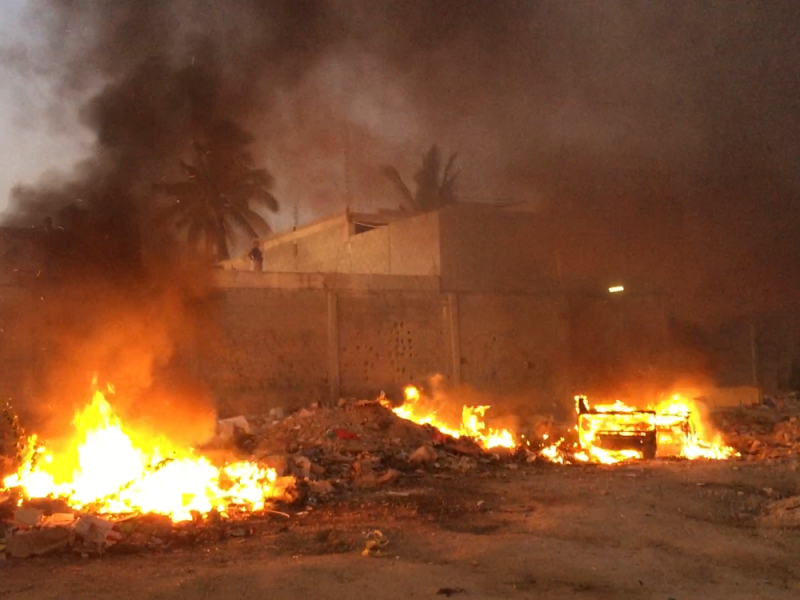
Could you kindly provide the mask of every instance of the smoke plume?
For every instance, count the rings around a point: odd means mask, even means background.
[[[203,302],[208,282],[207,268],[192,261],[157,220],[161,210],[152,192],[155,183],[174,177],[179,160],[186,158],[194,143],[226,130],[235,139],[253,139],[244,128],[255,110],[267,107],[278,90],[292,85],[340,35],[335,16],[323,2],[231,2],[219,7],[195,2],[69,2],[53,1],[36,2],[33,9],[45,40],[44,46],[14,54],[22,68],[53,80],[63,103],[80,102],[80,121],[96,135],[92,154],[68,175],[54,176],[14,191],[8,224],[40,226],[45,256],[32,290],[39,304],[27,310],[7,339],[22,339],[27,331],[40,339],[36,411],[54,427],[68,425],[73,409],[86,401],[89,384],[95,375],[116,387],[115,407],[128,417],[173,433],[190,444],[209,434],[211,411],[203,392],[187,376],[190,359],[175,352],[190,345],[197,328],[209,326],[203,319]],[[185,412],[210,419],[192,418],[196,431],[185,429]],[[44,433],[58,434],[44,424]],[[225,152],[224,143],[213,151]]]

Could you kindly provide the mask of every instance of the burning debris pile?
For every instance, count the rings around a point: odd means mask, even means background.
[[[292,499],[293,478],[278,476],[274,468],[250,461],[213,460],[191,449],[173,445],[166,436],[150,434],[126,427],[115,414],[104,393],[97,389],[89,404],[74,416],[74,436],[50,450],[34,433],[14,445],[16,471],[2,478],[0,503],[15,535],[6,535],[6,551],[15,556],[28,556],[68,546],[84,551],[85,545],[76,546],[76,540],[87,543],[98,552],[124,538],[118,526],[124,523],[130,532],[135,519],[171,523],[218,523],[264,511],[272,501]],[[20,436],[23,432],[10,428],[5,437]]]
[[[485,449],[502,448],[512,449],[517,447],[518,443],[513,434],[507,429],[488,429],[483,419],[490,406],[485,405],[477,406],[462,406],[461,411],[461,422],[456,424],[449,423],[430,406],[427,406],[419,389],[414,386],[407,386],[404,393],[405,397],[404,403],[398,407],[394,407],[391,402],[381,398],[382,405],[391,410],[400,417],[421,425],[430,425],[446,435],[456,439],[467,438],[474,440]]]
[[[723,444],[719,433],[711,436],[697,409],[691,401],[676,394],[650,408],[640,409],[628,405],[618,400],[612,403],[591,406],[585,396],[576,396],[577,425],[572,432],[539,451],[541,456],[554,462],[565,463],[593,462],[611,464],[632,459],[652,459],[658,457],[672,457],[688,459],[726,459],[736,454],[734,449]]]
[[[236,418],[222,420],[218,437],[199,451],[175,449],[164,438],[150,439],[146,444],[115,417],[103,394],[97,391],[91,404],[76,416],[75,454],[78,465],[63,484],[58,476],[64,471],[63,458],[38,443],[36,436],[30,436],[20,469],[4,478],[4,490],[0,495],[0,522],[6,522],[5,553],[18,558],[68,549],[83,554],[163,547],[169,539],[169,544],[249,534],[253,521],[273,514],[284,518],[350,491],[390,485],[405,477],[473,472],[500,464],[501,455],[487,453],[476,440],[447,436],[431,425],[418,425],[387,410],[384,399],[343,403],[336,409],[313,407],[279,419]],[[507,462],[524,461],[525,455],[505,451]],[[228,457],[221,465],[213,457]],[[278,503],[286,512],[271,510]]]
[[[199,449],[176,448],[164,436],[146,436],[123,425],[100,390],[75,419],[76,434],[68,446],[54,453],[33,436],[28,437],[19,466],[3,480],[5,513],[0,518],[8,523],[6,551],[17,557],[68,547],[84,553],[103,550],[109,546],[152,545],[141,541],[170,537],[198,539],[224,531],[248,531],[239,525],[271,511],[270,506],[282,502],[282,518],[360,490],[390,486],[408,479],[430,476],[444,478],[518,468],[529,463],[610,464],[626,460],[667,456],[721,459],[736,455],[731,447],[705,442],[699,432],[706,430],[698,417],[676,398],[654,409],[638,410],[620,403],[590,406],[585,397],[577,397],[577,421],[553,444],[551,434],[525,436],[512,430],[488,428],[483,420],[490,406],[465,406],[450,414],[417,387],[407,387],[404,403],[396,407],[384,395],[374,400],[341,400],[337,408],[310,407],[285,417],[278,409],[263,417],[236,417],[220,421],[217,438]]]

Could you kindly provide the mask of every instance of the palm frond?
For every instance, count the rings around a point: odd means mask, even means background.
[[[271,232],[271,228],[264,218],[254,211],[246,208],[242,209],[235,209],[230,211],[229,215],[232,221],[242,229],[252,238],[258,238]]]
[[[271,212],[276,213],[280,210],[280,204],[273,194],[263,188],[259,188],[251,195],[250,200],[264,207]]]
[[[455,167],[458,154],[454,153],[449,158],[444,170],[442,180],[442,185],[450,184],[448,183],[453,180],[457,177],[459,171]]]
[[[228,242],[233,236],[233,232],[227,223],[226,217],[220,216],[215,223],[214,234],[214,240],[216,244],[217,253],[216,260],[226,260],[230,257]]]
[[[455,182],[460,172],[455,166],[457,155],[453,153],[447,163],[443,175],[439,191],[440,206],[456,203]]]
[[[403,201],[403,205],[412,210],[417,209],[416,201],[414,196],[403,180],[399,173],[394,167],[388,166],[384,166],[382,169],[383,174],[386,176],[400,194]]]
[[[270,190],[274,184],[274,179],[267,169],[254,167],[254,160],[247,146],[253,139],[233,122],[221,122],[203,132],[204,136],[192,143],[193,157],[190,161],[180,161],[179,165],[186,180],[155,185],[153,189],[170,197],[174,201],[166,206],[160,216],[180,231],[186,230],[189,243],[195,245],[204,239],[207,253],[215,246],[218,259],[228,258],[230,243],[234,243],[241,231],[252,237],[272,231],[267,221],[250,206],[261,207],[273,212],[279,211],[280,204]]]
[[[245,166],[245,174],[240,178],[241,182],[268,189],[272,187],[275,183],[274,178],[266,169],[254,169]]]

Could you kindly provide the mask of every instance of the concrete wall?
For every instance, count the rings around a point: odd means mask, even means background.
[[[356,234],[354,226],[345,215],[316,223],[295,232],[290,232],[262,242],[262,250],[264,254],[264,271],[271,272],[313,273],[344,273],[434,276],[439,274],[440,261],[439,240],[439,213],[428,213],[395,221],[368,231]],[[244,271],[249,270],[249,261],[244,256],[224,263],[226,268]]]
[[[212,391],[222,413],[252,412],[261,407],[303,405],[327,399],[329,382],[327,365],[328,321],[326,291],[307,289],[289,290],[239,287],[222,290],[216,299],[219,327],[204,338],[197,350],[198,373]]]
[[[568,394],[567,366],[569,357],[566,315],[566,303],[558,296],[538,296],[482,294],[457,294],[458,309],[461,381],[479,391],[503,395],[536,394],[538,398],[556,401]]]
[[[382,390],[397,397],[406,384],[423,382],[432,375],[439,373],[450,379],[452,370],[452,353],[449,348],[449,323],[446,312],[446,299],[441,293],[396,291],[370,292],[345,291],[338,293],[338,342],[341,395],[347,397],[374,397]]]
[[[264,250],[264,270],[269,271],[308,272],[336,272],[338,264],[341,259],[343,246],[348,238],[348,222],[343,218],[301,237],[289,237],[280,243],[266,243]]]
[[[342,397],[373,398],[383,390],[396,398],[406,384],[423,382],[437,373],[453,384],[463,383],[494,396],[553,400],[563,397],[567,387],[568,340],[563,302],[558,297],[490,294],[453,294],[440,291],[438,278],[365,275],[262,274],[223,272],[217,274],[221,334],[209,337],[199,350],[199,370],[223,408],[229,412],[264,412],[273,405],[292,407],[315,401],[329,402]]]

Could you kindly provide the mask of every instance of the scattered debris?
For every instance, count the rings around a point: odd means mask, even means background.
[[[366,535],[366,542],[364,550],[362,552],[362,556],[382,556],[383,554],[382,549],[388,545],[388,539],[384,537],[381,531],[377,530],[373,530]]]
[[[71,513],[55,513],[44,518],[41,523],[41,527],[51,527],[70,526],[75,520],[75,515]]]
[[[5,538],[5,553],[11,557],[22,558],[50,553],[67,548],[74,537],[72,529],[61,527],[53,527],[27,531],[18,531]]]
[[[218,439],[226,449],[234,449],[276,470],[278,478],[273,485],[280,502],[301,507],[306,512],[263,510],[261,514],[293,519],[360,488],[381,488],[384,495],[404,499],[413,493],[403,486],[421,478],[451,479],[459,477],[521,477],[526,471],[519,466],[541,460],[542,451],[534,446],[536,438],[546,444],[553,426],[528,438],[532,445],[519,450],[496,449],[489,452],[465,436],[455,439],[428,425],[418,425],[391,412],[382,398],[375,401],[341,400],[336,408],[315,407],[284,415],[282,409],[272,409],[266,416],[244,415],[218,421]],[[5,555],[22,558],[70,548],[84,556],[113,552],[132,552],[206,540],[248,537],[256,533],[247,513],[197,515],[194,521],[173,524],[168,517],[156,515],[118,515],[111,519],[73,511],[60,499],[29,500],[19,507],[13,490],[0,497],[0,525],[6,526]],[[720,413],[717,425],[730,439],[726,440],[750,460],[800,454],[800,404],[775,407],[745,407]],[[800,498],[773,502],[763,519],[787,527],[800,525]],[[377,529],[366,534],[364,556],[380,556],[388,541]],[[464,592],[462,588],[442,588],[442,596]],[[478,512],[490,511],[487,502],[479,501]],[[348,547],[351,551],[358,544],[351,539]]]
[[[112,545],[121,538],[119,532],[113,531],[114,523],[105,519],[91,515],[83,515],[77,521],[73,529],[76,535],[83,539],[86,544],[101,552],[108,546]]]
[[[452,588],[448,587],[444,587],[439,589],[436,593],[438,595],[444,595],[447,597],[458,594],[467,592],[464,588],[456,587]]]
[[[323,495],[332,493],[335,489],[333,485],[330,481],[324,480],[319,481],[312,481],[308,483],[308,488],[310,493],[318,495]]]
[[[311,474],[311,460],[304,456],[299,456],[294,459],[295,466],[297,469],[295,472],[295,476],[302,479],[308,479]]]
[[[725,441],[739,451],[744,459],[749,461],[762,460],[783,460],[800,458],[800,402],[795,398],[791,397],[774,401],[772,406],[765,404],[738,407],[716,411],[712,416],[717,427],[724,432]]]
[[[768,505],[765,510],[765,513],[761,520],[762,524],[775,527],[792,528],[800,528],[800,496],[793,496],[788,498],[775,501]]]
[[[426,444],[416,449],[409,457],[409,462],[412,464],[423,464],[432,463],[437,460],[438,454],[431,446]]]
[[[238,431],[249,435],[251,432],[250,424],[244,416],[237,416],[231,418],[223,419],[218,421],[218,437],[223,440],[226,441],[232,440]]]
[[[37,526],[42,522],[43,516],[43,512],[33,507],[19,507],[14,511],[13,523],[16,527],[25,528],[32,528]]]

